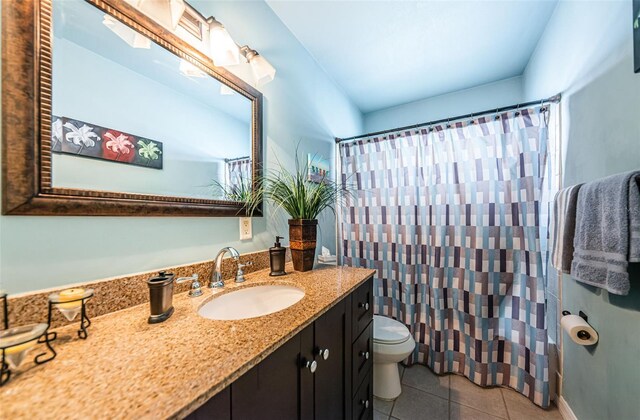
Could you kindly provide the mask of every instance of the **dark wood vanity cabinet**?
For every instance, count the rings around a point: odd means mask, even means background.
[[[272,354],[194,412],[188,418],[192,420],[215,419],[275,419],[279,420],[300,419],[354,419],[361,420],[373,418],[372,349],[372,325],[373,301],[372,279],[369,279],[351,294],[335,305],[313,323],[284,344]]]
[[[349,342],[349,349],[350,353],[348,357],[351,367],[346,376],[351,376],[350,394],[351,400],[347,411],[349,418],[356,420],[373,419],[373,413],[373,296],[373,280],[369,279],[351,294],[350,298],[351,322],[351,336]]]

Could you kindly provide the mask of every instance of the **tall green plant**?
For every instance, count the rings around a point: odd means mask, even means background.
[[[301,165],[296,151],[295,170],[291,171],[279,162],[277,169],[269,171],[260,182],[261,188],[265,197],[274,203],[277,209],[281,209],[288,213],[292,219],[316,219],[323,210],[328,209],[335,213],[335,206],[349,194],[349,189],[323,176],[320,183],[316,183],[307,179],[308,173],[308,164]]]
[[[239,182],[233,185],[227,185],[217,180],[213,180],[211,186],[214,192],[214,195],[221,196],[230,201],[242,203],[244,210],[248,216],[251,216],[262,201],[262,196],[261,183],[257,181],[255,190],[250,179],[246,179],[240,176]]]

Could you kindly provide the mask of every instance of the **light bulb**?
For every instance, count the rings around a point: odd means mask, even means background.
[[[256,80],[257,85],[260,86],[272,81],[275,77],[276,70],[265,58],[260,55],[256,53],[249,60],[252,69]]]
[[[222,24],[213,18],[208,19],[209,27],[210,55],[216,66],[226,66],[239,64],[240,60],[240,56],[239,49],[235,42]]]
[[[177,28],[180,20],[186,9],[186,6],[183,0],[124,0],[126,1],[157,22],[169,29],[173,31]]]

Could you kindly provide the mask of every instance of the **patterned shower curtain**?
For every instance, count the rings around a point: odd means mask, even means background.
[[[235,190],[243,184],[247,185],[251,181],[252,163],[250,158],[242,158],[240,159],[230,160],[226,162],[227,170],[227,184],[230,190]]]
[[[354,193],[341,210],[341,244],[344,265],[376,269],[374,291],[376,312],[399,320],[408,326],[419,346],[407,362],[425,364],[438,374],[458,373],[483,386],[499,385],[512,387],[542,407],[549,406],[548,357],[543,269],[540,235],[540,218],[547,158],[548,128],[548,110],[537,107],[477,119],[471,122],[459,122],[340,144],[342,182],[353,187]]]

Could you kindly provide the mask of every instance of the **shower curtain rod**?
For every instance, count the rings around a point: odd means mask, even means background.
[[[561,94],[557,94],[549,98],[540,100],[527,102],[509,106],[462,115],[454,117],[431,121],[407,126],[380,131],[368,133],[356,136],[345,138],[336,138],[334,142],[339,143],[384,134],[409,130],[425,126],[447,122],[451,122],[462,119],[479,117],[484,115],[502,112],[521,108],[525,108],[533,105],[549,103],[558,103],[561,99]]]
[[[228,159],[226,158],[223,160],[227,163],[235,161],[245,160],[250,159],[250,156],[243,156],[245,157],[231,158]]]

